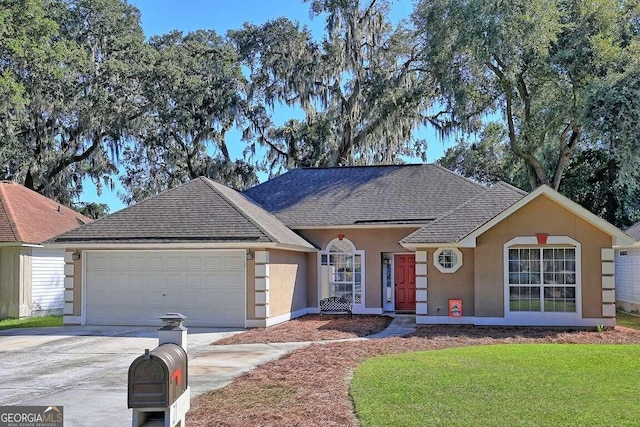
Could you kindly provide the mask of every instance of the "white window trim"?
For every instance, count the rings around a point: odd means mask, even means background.
[[[317,261],[317,288],[318,301],[322,300],[322,256],[325,255],[336,254],[336,252],[331,252],[330,248],[338,241],[346,242],[351,246],[353,255],[360,255],[361,263],[361,303],[353,303],[353,312],[355,313],[364,312],[366,295],[365,260],[365,250],[358,250],[351,240],[345,238],[341,239],[337,238],[330,241],[327,245],[324,250],[318,252]]]
[[[539,244],[536,236],[522,236],[511,239],[503,245],[503,270],[504,308],[505,318],[515,320],[521,324],[535,324],[542,316],[546,319],[557,318],[557,319],[582,318],[582,297],[581,293],[582,289],[581,266],[582,257],[581,254],[581,244],[577,241],[568,236],[548,236],[546,245]],[[576,281],[575,285],[576,293],[576,312],[515,312],[510,311],[509,296],[509,277],[508,252],[511,247],[516,246],[525,246],[538,248],[553,245],[565,245],[575,247],[576,277]]]
[[[453,273],[460,269],[463,264],[463,257],[462,253],[458,248],[452,247],[446,247],[442,248],[438,248],[434,253],[433,258],[433,265],[442,273],[448,274]],[[438,259],[440,254],[446,250],[449,250],[455,253],[457,257],[458,262],[454,266],[450,268],[445,268],[440,264]]]

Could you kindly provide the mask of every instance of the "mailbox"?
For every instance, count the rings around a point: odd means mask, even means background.
[[[186,352],[179,344],[165,343],[150,351],[145,349],[145,354],[138,357],[131,363],[128,373],[128,408],[169,408],[188,388],[188,361]]]

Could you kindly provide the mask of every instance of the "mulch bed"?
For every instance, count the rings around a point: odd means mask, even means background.
[[[376,333],[385,329],[392,320],[389,316],[369,315],[355,315],[350,319],[345,315],[308,315],[266,328],[257,328],[219,340],[212,344],[217,345],[267,343],[321,341],[365,337]]]
[[[379,355],[422,350],[434,350],[454,347],[508,343],[565,343],[640,344],[640,331],[619,327],[599,333],[594,331],[568,331],[540,328],[502,328],[459,326],[430,326],[419,328],[412,336],[349,342],[314,344],[294,352],[278,360],[264,365],[238,378],[224,388],[203,394],[193,400],[186,422],[191,426],[245,426],[249,425],[270,426],[358,426],[359,422],[349,395],[349,386],[353,371],[364,360]],[[268,335],[270,328],[258,330],[263,332]],[[283,325],[280,333],[285,334],[287,328]]]

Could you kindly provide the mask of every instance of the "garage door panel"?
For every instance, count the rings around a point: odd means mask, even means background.
[[[202,258],[203,262],[203,266],[205,269],[214,270],[220,270],[224,268],[224,262],[223,258],[214,256],[212,255],[204,255]]]
[[[190,273],[185,275],[185,284],[189,287],[196,287],[200,288],[203,286],[205,277],[201,274],[190,274]]]
[[[168,312],[180,312],[187,316],[187,326],[243,327],[245,319],[245,262],[244,252],[236,251],[137,251],[133,252],[87,252],[85,285],[86,289],[86,316],[88,324],[149,325],[159,325],[158,317]]]
[[[101,256],[98,254],[96,254],[90,258],[87,258],[86,263],[87,268],[94,270],[108,270],[110,266],[109,265],[109,260],[106,256]]]
[[[165,294],[157,292],[146,292],[145,295],[145,303],[150,306],[161,307],[166,306],[168,302],[167,299],[166,292]]]
[[[164,283],[168,286],[175,286],[180,287],[185,284],[184,283],[184,273],[174,272],[167,272],[165,275],[165,279]]]
[[[109,260],[109,267],[107,267],[111,270],[115,270],[128,269],[130,268],[128,259],[125,255],[119,254],[110,257]]]
[[[185,267],[187,270],[191,270],[195,269],[200,270],[203,268],[203,263],[202,256],[193,256],[195,257],[190,257],[185,260]]]
[[[245,262],[244,258],[238,259],[240,258],[234,257],[225,257],[224,260],[224,267],[225,269],[234,270],[240,270],[244,268]]]

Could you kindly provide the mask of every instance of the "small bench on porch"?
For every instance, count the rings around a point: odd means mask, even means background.
[[[352,318],[352,302],[348,299],[343,296],[339,297],[334,296],[322,299],[319,304],[320,308],[320,314],[321,316],[326,313],[344,313],[348,314],[349,318]]]

